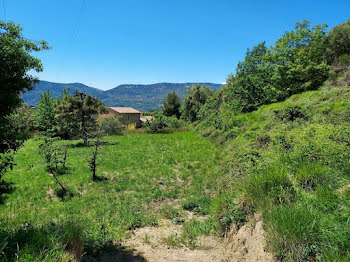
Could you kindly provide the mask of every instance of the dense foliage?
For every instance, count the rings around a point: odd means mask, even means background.
[[[194,86],[188,89],[186,97],[184,99],[181,111],[182,115],[182,116],[185,120],[193,122],[199,119],[199,114],[200,110],[205,103],[209,96],[210,97],[214,92],[214,91],[208,87],[198,85],[194,85]]]
[[[166,100],[164,101],[163,102],[163,114],[166,116],[175,116],[178,118],[180,118],[181,112],[180,114],[181,101],[178,95],[174,92],[170,92],[167,96]]]
[[[56,102],[53,97],[49,90],[45,92],[43,92],[40,96],[40,100],[35,110],[35,124],[36,128],[44,134],[49,136],[54,134],[57,123],[55,116],[56,112]]]
[[[70,136],[73,137],[75,136],[83,139],[85,145],[88,145],[88,139],[93,136],[96,131],[98,127],[97,121],[97,117],[99,113],[105,112],[105,108],[102,102],[96,98],[91,97],[90,95],[86,95],[82,93],[77,92],[72,96],[68,96],[58,105],[57,110],[57,118],[60,122],[65,124],[65,126],[69,125],[69,129],[68,131]]]
[[[26,91],[31,90],[33,82],[38,80],[28,73],[31,69],[39,72],[43,69],[40,60],[32,56],[32,52],[36,52],[48,49],[48,44],[44,41],[39,41],[33,42],[23,37],[21,28],[13,22],[5,23],[0,20],[0,178],[6,172],[7,168],[13,166],[11,152],[16,150],[21,144],[23,136],[18,129],[12,128],[8,116],[22,103],[21,94]]]
[[[328,43],[327,44],[327,59],[329,63],[331,63],[335,61],[340,57],[344,55],[349,55],[350,53],[350,20],[348,20],[348,21],[333,28],[329,33],[327,39]]]
[[[163,115],[163,114],[159,112],[155,112],[152,119],[144,123],[144,127],[151,133],[159,133],[165,126],[166,128],[166,121],[167,117]]]
[[[325,55],[327,47],[325,25],[318,25],[311,27],[310,22],[304,21],[300,23],[297,23],[293,31],[287,32],[270,47],[267,47],[264,42],[247,51],[245,58],[243,62],[238,63],[235,75],[231,75],[227,81],[227,84],[208,99],[200,113],[200,118],[202,121],[199,128],[207,130],[208,134],[220,132],[227,132],[227,136],[232,136],[232,130],[234,127],[233,116],[241,112],[250,112],[257,109],[259,106],[284,100],[291,95],[319,88],[328,76],[329,66],[327,65]]]
[[[209,97],[200,111],[200,121],[194,128],[200,133],[226,145],[225,152],[227,156],[224,173],[231,178],[226,186],[232,189],[222,196],[224,212],[220,221],[225,229],[233,223],[239,227],[248,221],[254,212],[262,213],[267,235],[268,248],[282,261],[346,261],[350,260],[349,232],[346,228],[349,220],[349,180],[348,176],[350,169],[349,123],[350,107],[349,75],[350,52],[346,51],[348,22],[332,30],[327,38],[324,25],[312,26],[307,22],[297,23],[294,31],[288,32],[271,47],[267,47],[263,42],[247,52],[244,61],[238,64],[236,74],[229,77],[226,85]],[[330,79],[326,82],[329,72],[329,56],[336,64],[331,68]],[[341,50],[332,53],[332,49],[336,50],[339,43]],[[321,91],[313,91],[321,87]]]
[[[105,135],[121,135],[124,130],[125,130],[125,126],[121,123],[118,117],[104,117],[99,120],[100,131]]]

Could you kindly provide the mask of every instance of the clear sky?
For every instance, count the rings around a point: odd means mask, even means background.
[[[39,79],[62,83],[79,82],[102,89],[109,89],[123,83],[144,84],[160,82],[208,82],[223,83],[230,72],[234,71],[238,61],[243,59],[246,49],[264,41],[271,44],[287,30],[291,30],[296,22],[305,19],[310,20],[313,24],[326,23],[330,28],[350,18],[350,0],[243,0],[239,1],[231,0],[0,0],[0,20],[10,20],[20,24],[24,29],[25,38],[48,41],[52,49],[39,54],[44,66],[44,72],[39,74]]]

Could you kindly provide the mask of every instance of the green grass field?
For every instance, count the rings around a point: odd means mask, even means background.
[[[233,228],[240,228],[254,219],[254,214],[262,214],[265,232],[266,248],[282,261],[350,261],[350,207],[349,203],[350,195],[350,87],[327,87],[295,95],[283,102],[263,106],[254,112],[232,116],[228,130],[213,129],[213,122],[202,122],[194,128],[198,132],[213,139],[216,143],[191,131],[169,131],[158,134],[142,132],[128,132],[121,136],[104,137],[99,156],[98,176],[108,179],[104,181],[94,182],[88,166],[93,147],[84,147],[81,141],[59,141],[55,143],[68,143],[67,171],[58,177],[69,190],[69,194],[63,199],[59,197],[59,187],[46,169],[44,160],[39,153],[39,145],[43,139],[29,139],[15,156],[17,165],[3,179],[14,188],[10,193],[2,195],[0,207],[0,259],[7,261],[70,261],[72,255],[80,258],[83,252],[88,256],[95,256],[104,251],[126,252],[128,247],[121,245],[135,229],[148,226],[161,227],[164,219],[183,226],[181,235],[173,234],[162,240],[169,248],[187,247],[194,249],[198,247],[197,238],[201,235],[214,235],[221,236]],[[150,242],[148,236],[144,234],[144,242]]]
[[[131,230],[148,225],[156,225],[161,218],[180,220],[184,209],[191,210],[200,215],[209,214],[212,201],[220,182],[218,168],[221,149],[208,140],[188,131],[176,131],[162,134],[151,134],[139,132],[103,138],[104,144],[100,149],[97,174],[109,180],[94,183],[88,166],[88,159],[92,153],[92,147],[83,147],[80,141],[59,141],[58,143],[68,142],[67,172],[58,177],[74,196],[62,200],[57,195],[59,188],[54,179],[46,170],[44,161],[39,152],[40,139],[29,139],[16,155],[15,159],[17,164],[12,171],[7,173],[4,179],[7,183],[12,183],[13,193],[3,195],[0,207],[0,248],[6,261],[53,261],[64,258],[64,253],[74,241],[83,244],[87,253],[92,254],[111,247],[111,243],[117,243],[129,235]],[[200,228],[206,225],[205,234],[209,233],[215,226],[210,218],[190,227],[195,229],[181,240],[194,247],[193,241],[185,241],[190,238],[194,240],[202,232]],[[170,203],[175,200],[180,202],[179,208]],[[193,224],[197,221],[185,221],[185,223]]]

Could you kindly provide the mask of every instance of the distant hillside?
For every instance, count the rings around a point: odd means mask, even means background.
[[[104,102],[106,106],[130,106],[136,109],[145,111],[159,108],[162,102],[166,97],[168,93],[174,91],[183,99],[187,89],[197,83],[161,83],[145,85],[120,85],[112,89],[104,91],[96,88],[90,87],[80,83],[67,83],[69,84],[56,83],[45,81],[40,81],[36,86],[34,90],[24,93],[23,98],[24,102],[32,105],[36,105],[40,99],[40,94],[45,91],[50,90],[55,98],[58,97],[64,88],[70,88],[70,93],[74,93],[75,89],[98,98]],[[221,86],[220,84],[208,83],[198,83],[202,85],[208,86],[216,90]]]

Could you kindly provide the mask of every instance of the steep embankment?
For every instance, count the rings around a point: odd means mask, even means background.
[[[320,90],[306,92],[295,95],[283,102],[263,106],[254,112],[232,116],[225,130],[213,129],[209,122],[203,121],[196,128],[202,135],[212,137],[226,145],[226,159],[223,170],[227,178],[225,188],[233,188],[234,192],[224,193],[223,201],[224,211],[218,212],[219,219],[228,231],[231,223],[240,228],[257,213],[262,214],[268,249],[274,253],[279,260],[290,261],[318,260],[327,261],[348,261],[350,257],[350,232],[348,224],[350,220],[350,109],[350,72],[347,65],[340,68],[333,67],[330,78]],[[248,253],[253,250],[246,249]]]

